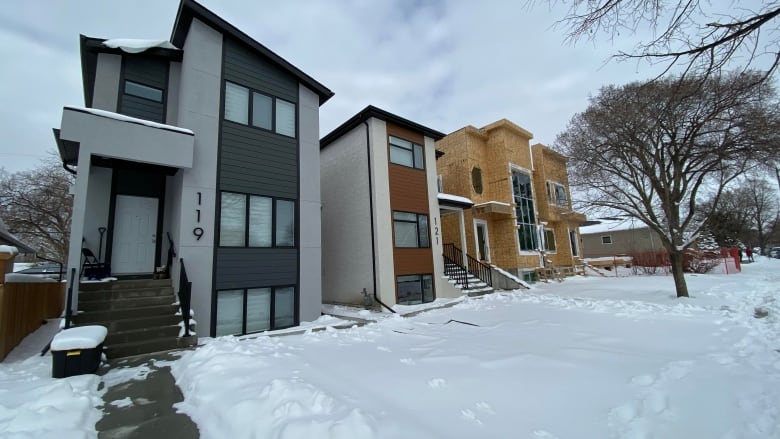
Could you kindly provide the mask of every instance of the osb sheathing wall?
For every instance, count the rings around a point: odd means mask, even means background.
[[[572,260],[568,232],[569,227],[575,229],[582,216],[571,216],[577,220],[573,222],[560,221],[551,210],[565,210],[549,207],[546,193],[545,180],[550,179],[564,185],[568,189],[566,158],[540,145],[532,150],[530,146],[531,133],[506,120],[500,120],[481,129],[469,126],[455,132],[438,141],[436,147],[445,154],[437,161],[437,168],[443,179],[443,192],[469,198],[477,205],[490,201],[513,205],[510,164],[530,172],[532,176],[535,203],[539,220],[548,222],[547,227],[553,229],[556,237],[557,253],[547,255],[556,265],[572,265]],[[514,272],[539,266],[541,261],[537,252],[520,253],[518,247],[516,221],[513,215],[504,215],[496,213],[477,213],[475,209],[464,210],[464,224],[466,231],[466,252],[474,257],[476,253],[474,218],[487,221],[491,263]],[[444,242],[453,243],[461,247],[456,213],[442,216]],[[472,183],[472,170],[475,166],[482,170],[483,190],[481,194],[476,192]]]

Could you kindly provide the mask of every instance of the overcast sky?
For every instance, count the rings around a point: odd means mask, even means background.
[[[544,7],[529,9],[523,1],[328,0],[238,1],[201,0],[201,3],[335,92],[335,96],[320,108],[321,136],[370,104],[448,134],[467,125],[480,127],[505,117],[535,134],[533,142],[551,144],[574,114],[586,108],[587,98],[605,84],[619,84],[648,78],[658,71],[645,64],[607,62],[610,53],[633,48],[634,40],[586,42],[573,46],[564,44],[564,30],[552,28],[566,11]],[[7,4],[0,11],[0,54],[4,62],[0,72],[0,130],[0,166],[10,172],[33,168],[51,151],[57,151],[50,129],[59,127],[63,105],[84,105],[78,41],[80,32],[90,37],[169,39],[178,6],[178,0],[36,0]]]

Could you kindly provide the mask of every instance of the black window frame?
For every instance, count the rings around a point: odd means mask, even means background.
[[[410,140],[388,134],[388,160],[392,163],[399,166],[425,171],[426,169],[425,150],[424,145],[419,144]],[[393,161],[391,151],[394,147],[411,152],[412,158],[412,166],[411,166]],[[412,144],[411,149],[401,145],[393,143],[392,139],[397,139]],[[422,163],[418,165],[415,153],[415,147],[419,147],[421,153]]]
[[[136,81],[132,80],[124,79],[124,85],[122,93],[125,95],[132,96],[137,98],[146,100],[155,103],[164,104],[165,90],[161,88],[153,86]],[[159,100],[149,98],[141,95],[128,92],[127,88],[128,84],[130,84],[144,88],[151,89],[155,91],[159,92],[160,96]]]
[[[296,317],[297,315],[296,309],[298,305],[298,285],[290,284],[289,285],[257,286],[237,288],[225,288],[216,291],[216,304],[214,312],[214,333],[217,333],[219,305],[219,293],[227,291],[242,291],[243,296],[242,307],[242,330],[240,334],[232,334],[232,335],[241,336],[249,334],[253,334],[293,327],[299,323]],[[248,290],[261,289],[267,288],[271,290],[270,310],[270,328],[264,330],[249,332],[246,331],[247,323],[248,296]],[[275,326],[275,311],[277,289],[286,289],[293,288],[293,322],[290,326],[278,327]],[[220,336],[230,335],[231,334],[224,334]]]
[[[277,197],[258,194],[247,193],[232,191],[220,191],[217,205],[219,209],[219,223],[217,227],[218,248],[263,248],[286,249],[294,249],[298,247],[298,209],[297,200],[283,197]],[[244,245],[222,245],[221,240],[222,214],[222,194],[225,193],[241,195],[245,196],[244,215]],[[250,221],[251,197],[258,197],[270,199],[272,208],[271,235],[271,246],[249,246]],[[284,201],[293,203],[293,231],[294,235],[293,240],[293,245],[289,246],[285,245],[277,245],[277,201]]]
[[[224,109],[221,117],[223,121],[259,130],[288,138],[295,139],[299,137],[298,103],[272,95],[266,92],[239,83],[234,81],[224,80],[222,93],[224,98],[225,90],[228,83],[248,90],[247,123],[238,122],[226,118]],[[293,136],[278,132],[276,121],[277,101],[283,101],[292,105],[294,109],[293,113],[294,117],[294,132]],[[255,94],[261,95],[271,98],[271,127],[270,129],[255,125],[253,120],[254,110],[254,104]]]
[[[420,304],[430,303],[436,300],[436,291],[435,286],[434,277],[432,273],[413,273],[409,274],[395,275],[396,297],[396,303],[400,305],[407,305],[400,301],[399,292],[399,277],[405,277],[418,276],[419,282],[422,300],[421,300]],[[431,281],[431,301],[425,301],[425,295],[423,287],[423,276],[429,276]],[[416,305],[414,304],[408,304],[411,305]]]
[[[392,219],[393,223],[393,242],[394,248],[403,249],[410,249],[431,248],[429,215],[426,213],[411,212],[407,211],[394,210]],[[409,224],[415,224],[417,233],[415,234],[417,246],[398,246],[395,231],[395,224],[397,221]],[[425,224],[428,225],[424,228],[427,239],[427,245],[421,247],[420,243],[421,217],[425,217]],[[416,215],[416,220],[414,221],[394,218],[396,213]]]

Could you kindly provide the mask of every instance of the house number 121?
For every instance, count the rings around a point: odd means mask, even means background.
[[[196,240],[200,240],[204,234],[204,228],[197,226],[193,230],[194,237],[196,235]],[[196,223],[200,223],[201,210],[196,208]],[[202,197],[202,193],[197,191],[197,203],[199,207],[201,205]]]

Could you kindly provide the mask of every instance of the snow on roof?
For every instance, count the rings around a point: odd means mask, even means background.
[[[57,282],[56,280],[36,275],[21,273],[9,273],[5,275],[5,283],[50,283]]]
[[[97,325],[70,328],[63,330],[55,336],[51,343],[51,351],[60,351],[76,349],[89,349],[96,348],[99,344],[103,343],[107,334],[107,330],[105,327]]]
[[[600,219],[601,223],[597,224],[580,227],[580,234],[588,234],[603,233],[647,228],[646,224],[634,218],[627,218],[625,219]]]
[[[456,202],[457,203],[473,205],[474,203],[468,198],[450,194],[440,193],[438,195],[438,199],[441,200]]]
[[[124,39],[120,38],[118,39],[110,39],[103,42],[103,45],[110,48],[119,49],[127,53],[140,53],[153,48],[174,49],[178,50],[178,48],[166,40],[133,39]]]
[[[175,126],[158,123],[125,115],[99,109],[71,106],[66,106],[65,109],[68,109],[81,112],[85,112],[99,116],[113,119],[119,121],[134,123],[144,125],[149,127],[173,131],[194,136],[194,131],[188,129]]]

